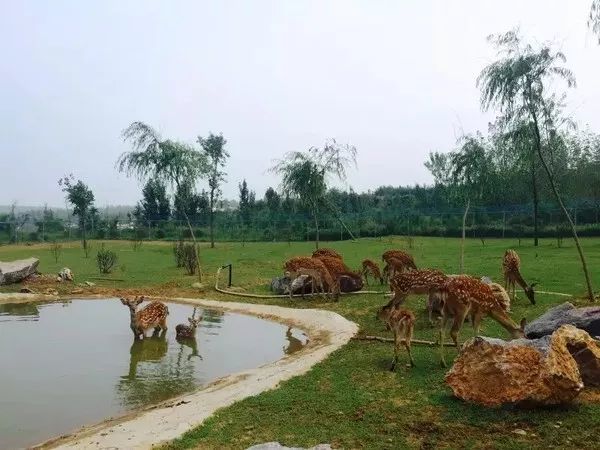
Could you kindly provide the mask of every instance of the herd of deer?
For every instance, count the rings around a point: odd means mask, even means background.
[[[458,348],[458,334],[468,316],[477,336],[483,316],[489,316],[507,330],[513,338],[524,337],[525,318],[518,326],[509,316],[511,291],[513,301],[516,294],[516,283],[521,287],[532,304],[535,304],[533,288],[535,284],[528,285],[520,274],[520,258],[514,250],[507,250],[504,255],[502,265],[504,280],[504,287],[486,278],[478,279],[468,275],[448,275],[436,269],[418,269],[411,255],[401,250],[388,250],[381,256],[385,264],[382,272],[376,263],[369,259],[363,260],[361,272],[354,272],[345,265],[341,255],[332,249],[319,249],[313,253],[312,257],[296,257],[289,260],[283,265],[287,275],[292,281],[301,275],[309,275],[312,281],[314,293],[316,287],[322,294],[327,290],[328,294],[337,300],[340,290],[340,277],[347,276],[352,278],[363,277],[368,285],[369,275],[383,283],[388,281],[393,294],[392,299],[378,311],[377,315],[394,334],[394,355],[391,370],[395,370],[401,345],[407,348],[411,367],[414,363],[411,353],[411,343],[415,321],[415,314],[402,306],[409,295],[428,295],[427,305],[430,323],[434,312],[439,316],[439,333],[438,342],[440,347],[441,363],[445,368],[444,345],[444,332],[447,322],[452,318],[450,334],[454,344]]]
[[[153,329],[155,334],[166,332],[167,328],[166,322],[169,312],[168,308],[164,303],[157,301],[153,301],[143,308],[137,311],[137,308],[145,299],[144,295],[133,299],[120,298],[122,304],[128,307],[130,311],[130,327],[136,340],[145,338],[148,330]],[[179,324],[176,327],[176,339],[195,339],[196,329],[202,320],[202,316],[195,318],[195,307],[192,316],[188,318],[189,325]]]

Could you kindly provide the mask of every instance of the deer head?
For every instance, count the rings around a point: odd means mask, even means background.
[[[538,283],[533,283],[525,288],[524,287],[524,291],[531,304],[535,305],[536,304],[535,299],[534,286],[538,285],[536,284]]]
[[[145,297],[143,296],[137,297],[137,295],[134,299],[120,298],[121,303],[126,306],[128,306],[131,310],[135,311],[138,305],[142,303],[145,299]]]
[[[202,320],[202,316],[198,317],[200,318],[194,319],[193,317],[189,317],[188,320],[188,321],[193,329],[196,329]]]

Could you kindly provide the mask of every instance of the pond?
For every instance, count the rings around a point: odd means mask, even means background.
[[[48,303],[0,304],[0,354],[3,360],[0,375],[0,449],[13,449],[35,444],[50,438],[102,420],[194,390],[220,377],[266,364],[300,349],[308,341],[303,332],[277,323],[245,315],[198,308],[195,314],[203,316],[194,340],[177,342],[175,335],[175,325],[186,322],[195,309],[190,305],[167,302],[169,313],[166,334],[135,341],[129,326],[129,310],[116,299],[76,300]]]

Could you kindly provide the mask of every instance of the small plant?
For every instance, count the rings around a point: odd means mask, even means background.
[[[83,248],[84,249],[85,257],[85,258],[89,258],[89,256],[92,250],[92,246],[87,240]]]
[[[116,264],[118,259],[116,253],[113,251],[106,249],[103,243],[101,248],[97,254],[97,264],[99,269],[101,273],[106,274],[111,273],[112,269]]]
[[[196,272],[198,261],[196,249],[193,244],[184,244],[182,252],[183,254],[183,264],[186,270],[188,275],[194,275]]]
[[[62,253],[63,248],[61,244],[55,241],[51,243],[50,247],[50,251],[54,258],[56,263],[57,263]]]
[[[184,243],[182,239],[179,239],[179,241],[175,243],[174,243],[173,247],[174,257],[175,255],[176,267],[179,268],[184,267]]]
[[[141,247],[143,242],[142,239],[137,239],[139,238],[135,237],[129,242],[131,242],[131,246],[134,251],[138,251]]]

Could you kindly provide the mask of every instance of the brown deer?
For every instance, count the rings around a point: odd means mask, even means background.
[[[313,294],[317,292],[323,293],[325,292],[324,288],[323,281],[320,270],[299,267],[296,271],[292,272],[286,271],[285,276],[289,278],[290,281],[289,296],[291,300],[293,294],[293,290],[292,286],[295,280],[301,276],[306,276],[310,278],[311,284],[311,291]],[[303,284],[302,294],[302,298],[304,298],[304,289],[305,285]]]
[[[390,287],[393,293],[393,296],[389,304],[402,304],[409,295],[417,294],[425,294],[429,295],[433,289],[437,288],[446,282],[447,277],[443,272],[433,269],[419,269],[406,272],[398,273],[390,280]]]
[[[515,300],[516,294],[516,284],[518,284],[524,291],[531,304],[535,304],[535,299],[533,287],[537,284],[535,283],[528,285],[520,274],[520,258],[516,251],[510,249],[505,251],[502,264],[505,286],[509,293],[509,295],[512,289],[512,299]]]
[[[398,305],[389,304],[382,307],[378,312],[377,317],[386,323],[387,327],[392,330],[394,337],[394,357],[391,366],[389,370],[394,371],[398,361],[400,346],[403,344],[407,350],[410,362],[409,367],[415,366],[411,351],[411,342],[414,330],[415,316],[410,310],[402,308]]]
[[[395,272],[402,272],[408,270],[416,270],[417,268],[413,258],[410,254],[400,250],[388,250],[382,254],[382,259],[386,264],[383,270],[383,277],[386,282],[393,277]]]
[[[335,295],[334,291],[336,283],[334,281],[330,273],[322,261],[316,258],[306,257],[294,257],[284,263],[284,269],[293,281],[296,277],[295,273],[300,269],[307,270],[315,270],[319,275],[324,289],[331,295]]]
[[[189,325],[182,324],[178,324],[175,329],[176,329],[176,339],[195,339],[196,330],[198,326],[201,322],[203,317],[201,316],[196,319],[194,318],[195,310],[192,316],[188,318]]]
[[[438,288],[443,302],[439,333],[439,341],[442,365],[446,367],[444,355],[444,332],[447,320],[452,315],[453,323],[449,334],[458,349],[458,334],[467,315],[471,314],[472,324],[475,335],[479,335],[479,329],[482,318],[486,315],[491,317],[508,331],[512,338],[519,338],[524,337],[525,318],[519,326],[511,319],[507,312],[509,305],[502,298],[494,294],[491,286],[481,280],[465,275],[460,275],[447,278],[446,282]]]
[[[312,253],[312,257],[319,258],[317,257],[325,256],[334,257],[339,259],[342,260],[343,258],[341,254],[334,250],[329,248],[322,248],[316,250]]]
[[[362,270],[361,272],[364,278],[367,285],[369,285],[368,278],[369,274],[375,279],[380,281],[383,286],[384,281],[379,266],[373,261],[369,259],[362,260]]]
[[[342,260],[338,258],[330,256],[320,256],[322,257],[312,258],[322,262],[331,276],[335,285],[334,289],[333,289],[336,294],[334,298],[337,301],[340,290],[340,281],[341,277],[346,276],[353,279],[362,284],[362,276],[359,274],[354,272],[346,266]]]
[[[167,331],[166,320],[169,313],[167,306],[161,302],[157,301],[153,301],[139,311],[136,311],[137,306],[145,300],[144,296],[133,299],[120,298],[122,304],[128,307],[130,311],[130,326],[135,338],[145,338],[147,329],[154,328],[155,334],[160,330]]]

